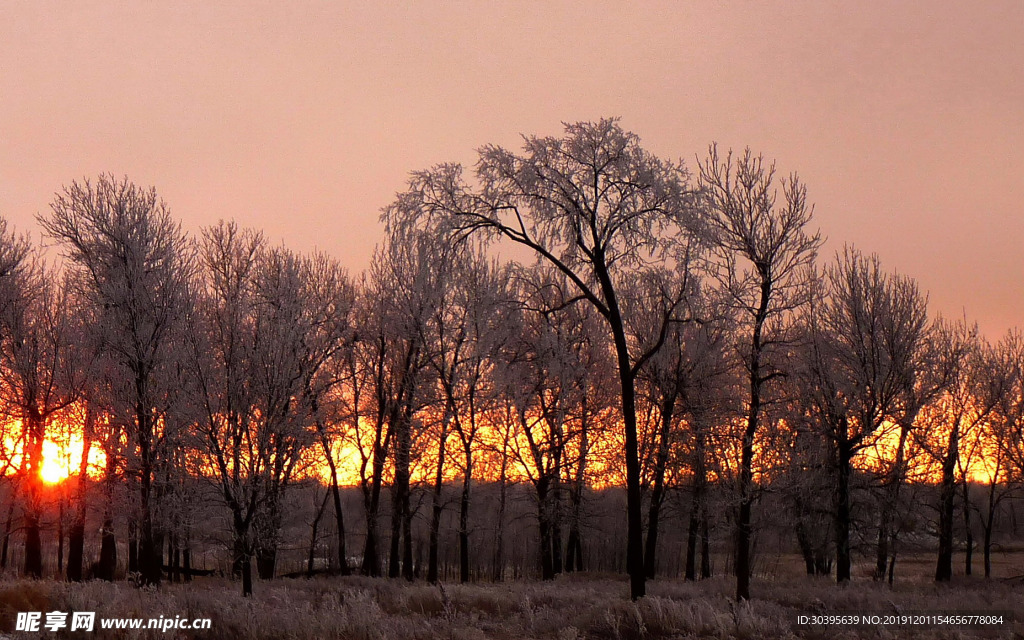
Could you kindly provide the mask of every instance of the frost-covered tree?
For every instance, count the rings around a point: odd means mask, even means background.
[[[199,444],[207,454],[216,486],[231,514],[235,567],[241,572],[243,596],[252,593],[251,560],[257,558],[262,578],[273,577],[282,502],[295,470],[315,434],[323,431],[321,405],[332,383],[326,364],[339,350],[347,334],[352,293],[346,277],[334,263],[321,257],[303,258],[280,248],[269,248],[258,232],[238,229],[234,223],[223,223],[205,230],[200,241],[202,292],[196,306],[195,327],[190,339],[190,366],[201,410],[198,425]]]
[[[661,330],[646,336],[631,335],[628,316],[629,296],[646,292],[632,290],[632,283],[648,278],[650,272],[688,263],[685,253],[695,251],[695,238],[702,237],[701,209],[682,164],[659,159],[642,147],[637,136],[622,129],[614,118],[566,125],[564,137],[526,137],[521,155],[497,146],[484,146],[480,151],[475,184],[468,182],[460,165],[448,164],[415,173],[408,189],[387,217],[389,226],[428,224],[442,231],[453,243],[471,235],[484,241],[501,240],[516,244],[561,274],[572,287],[565,303],[589,303],[606,324],[608,348],[614,353],[619,386],[627,492],[627,563],[633,599],[644,596],[642,508],[635,383],[640,367],[661,348],[668,326],[685,315],[685,288],[675,281],[655,292],[656,298],[631,304],[663,309]]]
[[[805,369],[800,373],[807,407],[816,426],[829,444],[835,476],[835,512],[836,580],[842,583],[850,579],[851,478],[853,457],[870,445],[878,431],[897,414],[902,394],[915,373],[916,356],[927,335],[926,300],[912,279],[884,272],[877,256],[867,257],[848,246],[825,271],[821,297],[809,306]]]
[[[156,508],[155,476],[164,446],[165,424],[160,418],[158,408],[173,383],[161,374],[173,369],[172,362],[180,355],[174,335],[180,329],[189,301],[188,285],[192,269],[192,253],[187,239],[154,189],[144,189],[127,180],[104,174],[94,181],[73,182],[54,197],[49,215],[40,215],[39,223],[50,236],[60,242],[82,293],[97,310],[97,330],[102,337],[102,348],[110,357],[112,396],[118,403],[115,411],[128,426],[137,465],[133,469],[139,480],[140,573],[145,584],[159,584],[161,577],[161,551],[156,542],[154,515]]]
[[[6,417],[18,421],[23,428],[22,446],[24,461],[24,487],[26,491],[24,573],[29,576],[40,577],[42,570],[42,550],[40,534],[42,511],[41,469],[43,444],[52,421],[57,414],[76,401],[85,370],[77,358],[77,346],[82,336],[68,301],[67,292],[57,274],[37,260],[21,272],[20,293],[15,304],[9,306],[0,321],[3,327],[0,351],[4,366],[0,368],[0,397]]]
[[[598,335],[603,328],[588,307],[564,304],[568,297],[569,285],[557,271],[542,264],[522,274],[520,298],[524,301],[519,313],[508,318],[506,329],[511,338],[502,350],[503,360],[495,382],[504,389],[503,400],[511,405],[515,418],[514,436],[509,439],[509,451],[518,467],[524,471],[535,493],[539,539],[539,561],[542,579],[552,579],[563,570],[564,514],[565,482],[575,491],[580,491],[579,481],[571,472],[586,474],[586,458],[596,419],[604,407],[603,373],[613,368]],[[582,545],[577,525],[571,549],[574,565]],[[573,502],[574,516],[579,517],[579,503]]]
[[[822,241],[819,234],[808,229],[813,209],[807,204],[806,189],[795,174],[777,184],[774,164],[767,164],[748,149],[736,159],[730,151],[723,159],[713,144],[707,158],[700,166],[700,184],[711,210],[710,221],[717,258],[715,273],[739,314],[740,356],[747,373],[746,413],[740,453],[736,551],[737,599],[750,599],[749,585],[752,566],[750,553],[752,509],[756,495],[753,476],[754,442],[760,426],[767,385],[785,374],[784,348],[789,341],[786,326],[794,311],[809,299],[808,266],[812,264]]]
[[[437,289],[424,330],[424,343],[439,390],[438,399],[442,406],[435,430],[437,448],[428,549],[428,580],[435,583],[438,578],[438,551],[440,522],[444,507],[442,495],[446,464],[453,459],[461,462],[462,480],[460,493],[458,526],[460,581],[467,582],[470,578],[470,510],[476,458],[487,415],[497,397],[493,379],[494,355],[505,339],[502,323],[508,312],[509,302],[508,282],[510,270],[501,268],[482,251],[467,243],[453,246],[439,246],[440,254],[434,263],[438,272]],[[460,455],[449,456],[447,441],[454,435]]]
[[[941,323],[937,329],[938,348],[951,373],[945,388],[921,413],[921,428],[914,430],[916,441],[939,467],[938,548],[935,579],[938,583],[952,579],[955,507],[958,482],[965,480],[962,459],[966,444],[996,412],[1000,401],[1010,390],[1012,380],[1000,366],[992,350],[980,336],[977,327],[962,321]]]

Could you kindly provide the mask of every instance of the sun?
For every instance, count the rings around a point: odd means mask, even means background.
[[[68,463],[67,457],[57,444],[51,441],[47,440],[43,444],[43,461],[39,473],[40,477],[44,483],[51,484],[57,484],[68,478],[71,474]]]

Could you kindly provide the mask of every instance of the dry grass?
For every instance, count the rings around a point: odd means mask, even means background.
[[[734,582],[725,577],[694,583],[660,579],[651,583],[648,597],[634,603],[627,600],[627,583],[617,578],[582,574],[548,582],[435,586],[355,577],[256,583],[256,598],[242,599],[237,584],[223,580],[202,580],[189,585],[166,585],[158,590],[137,589],[123,583],[90,582],[81,586],[55,582],[13,581],[0,583],[0,630],[12,632],[16,611],[96,611],[100,617],[211,617],[214,623],[211,632],[99,632],[75,636],[102,638],[186,638],[310,640],[324,638],[363,640],[418,639],[483,640],[487,639],[622,640],[657,638],[809,638],[835,640],[846,638],[1024,638],[1024,624],[1015,621],[989,629],[848,627],[828,629],[796,625],[799,613],[864,613],[981,611],[990,610],[1024,612],[1024,586],[1020,582],[963,580],[941,588],[923,581],[907,581],[893,591],[864,580],[840,589],[825,579],[801,578],[775,582],[755,581],[753,602],[738,605],[730,600]]]

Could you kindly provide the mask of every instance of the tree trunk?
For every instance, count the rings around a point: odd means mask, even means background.
[[[7,569],[9,549],[9,543],[12,530],[13,516],[16,500],[16,493],[12,490],[4,527],[4,535],[2,545],[2,549],[0,549],[0,568]]]
[[[974,545],[972,526],[970,514],[971,505],[970,498],[970,486],[966,474],[961,483],[963,499],[962,510],[965,528],[966,547],[965,550],[965,575],[968,576],[972,575],[972,565]]]
[[[555,575],[553,567],[550,520],[549,478],[545,475],[540,477],[537,482],[538,513],[540,561],[542,580],[553,580]]]
[[[548,495],[551,506],[549,523],[551,539],[552,572],[556,575],[562,573],[563,566],[562,549],[562,533],[561,522],[562,518],[561,507],[561,478],[560,474],[561,466],[561,458],[556,455],[555,469],[552,478],[552,488]]]
[[[752,471],[753,451],[753,441],[756,430],[757,417],[757,411],[752,408],[748,420],[748,426],[743,433],[741,456],[740,485],[739,489],[740,500],[737,524],[737,547],[735,572],[737,579],[736,600],[749,600],[750,596],[749,588],[752,569],[750,553],[750,544],[752,529],[753,475]]]
[[[712,575],[710,549],[709,518],[707,512],[707,505],[706,501],[702,501],[701,508],[701,562],[700,579],[709,579]]]
[[[402,559],[405,549],[402,538],[405,527],[409,505],[411,441],[411,425],[406,415],[399,416],[393,415],[391,424],[395,434],[395,454],[394,458],[395,476],[393,488],[393,506],[388,574],[392,579],[403,575]],[[408,572],[411,577],[412,566],[408,566]]]
[[[992,535],[996,510],[998,503],[996,498],[997,482],[997,478],[993,478],[990,482],[989,486],[986,517],[982,518],[983,532],[983,542],[984,574],[985,578],[991,578],[991,557]]]
[[[644,566],[641,478],[639,458],[639,449],[636,414],[635,381],[630,362],[624,329],[621,318],[613,316],[611,323],[615,343],[622,401],[622,414],[623,418],[627,493],[627,571],[630,577],[630,595],[632,600],[636,600],[646,595],[646,578]]]
[[[367,576],[376,577],[381,575],[381,565],[379,555],[378,513],[379,509],[381,488],[386,454],[386,448],[379,443],[380,436],[378,428],[378,443],[374,448],[371,483],[369,489],[364,489],[364,506],[366,513],[366,532],[361,573]]]
[[[44,435],[44,427],[41,416],[33,411],[27,417],[25,426],[26,434],[26,459],[24,479],[27,485],[27,498],[25,512],[25,543],[24,574],[29,577],[39,578],[42,574],[42,550],[40,529],[41,511],[41,486],[42,447]]]
[[[950,581],[952,577],[953,533],[955,487],[955,471],[958,457],[959,439],[959,419],[953,425],[950,435],[947,453],[942,466],[942,475],[940,489],[939,528],[939,547],[935,577],[936,582]]]
[[[837,494],[836,517],[836,583],[841,584],[851,581],[850,525],[851,521],[850,508],[850,491],[849,487],[851,470],[852,449],[848,439],[848,424],[846,418],[842,418],[840,427],[841,431],[836,445],[837,451]]]
[[[750,580],[752,571],[750,551],[752,532],[753,476],[753,448],[754,440],[759,423],[761,399],[761,387],[764,382],[761,372],[762,332],[768,313],[768,308],[773,286],[770,273],[761,273],[759,305],[755,314],[751,342],[751,351],[749,367],[749,385],[750,393],[746,427],[742,436],[739,494],[739,508],[737,522],[736,574],[737,580],[736,600],[750,600]]]
[[[805,564],[805,569],[806,575],[811,576],[816,575],[817,571],[816,572],[815,556],[813,548],[802,522],[798,518],[795,526],[798,544]]]
[[[900,425],[900,434],[896,453],[891,472],[885,487],[883,501],[881,507],[876,553],[876,565],[873,577],[875,581],[883,580],[887,573],[890,539],[893,534],[894,525],[893,521],[899,499],[899,494],[905,473],[904,462],[906,445],[913,417],[904,417]]]
[[[75,521],[72,524],[69,531],[67,576],[68,580],[74,582],[80,582],[83,578],[83,574],[85,526],[84,519],[79,519],[76,513]]]
[[[705,511],[706,473],[704,455],[704,435],[701,424],[695,423],[696,428],[694,456],[694,483],[691,504],[687,540],[685,568],[685,579],[693,581],[696,577],[696,560],[697,546],[702,525],[706,526],[703,515]]]
[[[93,416],[90,404],[86,402],[83,430],[83,446],[80,460],[77,484],[75,514],[69,533],[67,577],[70,581],[77,582],[83,579],[85,524],[87,508],[86,501],[86,491],[88,480],[88,462],[91,449],[93,433]]]
[[[676,396],[672,394],[663,401],[660,406],[661,420],[658,436],[658,445],[655,457],[654,482],[649,507],[647,536],[644,560],[645,564],[645,574],[648,579],[653,579],[656,573],[657,565],[656,557],[660,509],[664,494],[664,482],[670,445],[670,430]]]
[[[240,563],[242,582],[242,593],[243,597],[251,597],[253,593],[253,587],[251,554],[246,551],[243,555]]]
[[[402,538],[403,546],[403,568],[402,575],[406,580],[412,582],[415,578],[416,568],[414,563],[413,548],[412,516],[413,515],[410,503],[410,491],[406,487],[403,508],[403,534]]]
[[[469,530],[470,495],[472,483],[472,470],[473,470],[471,441],[464,440],[465,470],[460,501],[459,528],[460,583],[467,583],[470,579]]]
[[[338,540],[338,557],[340,574],[344,576],[350,574],[350,569],[348,565],[346,542],[346,533],[340,489],[337,474],[336,464],[328,442],[324,440],[323,444],[331,475],[330,490],[332,495]]]
[[[318,530],[320,521],[326,508],[327,502],[330,496],[330,491],[326,490],[322,501],[316,513],[311,526],[311,533],[307,561],[307,576],[312,578],[315,574],[315,553],[318,540]]]
[[[24,573],[27,577],[38,578],[42,577],[42,554],[39,519],[37,514],[31,512],[26,514],[25,519],[25,548]]]
[[[153,516],[154,509],[153,498],[153,487],[155,452],[152,448],[153,442],[152,423],[148,403],[148,382],[141,372],[136,379],[136,399],[137,441],[140,457],[140,496],[141,520],[139,533],[139,568],[143,583],[147,585],[159,585],[162,577],[162,548],[156,544]]]
[[[96,571],[96,577],[103,580],[112,581],[115,579],[117,564],[117,549],[114,531],[114,523],[112,514],[108,512],[104,519],[101,530],[101,547],[100,556]]]
[[[110,581],[114,580],[117,567],[117,549],[114,531],[114,495],[116,479],[116,462],[112,446],[106,446],[104,451],[106,458],[106,465],[104,477],[104,517],[101,532],[101,548],[99,561],[95,573],[97,578]]]
[[[435,585],[439,579],[438,565],[439,561],[439,530],[444,507],[442,499],[446,450],[448,415],[442,419],[442,427],[438,445],[437,464],[432,496],[431,513],[431,519],[428,540],[428,562],[427,581]],[[449,405],[446,405],[446,413],[450,411]]]
[[[508,436],[507,430],[503,440],[502,455],[499,476],[499,500],[497,518],[496,542],[492,564],[492,579],[496,582],[502,582],[504,575],[504,525],[507,490]]]
[[[577,457],[576,473],[570,493],[570,528],[568,536],[566,564],[566,571],[584,571],[581,527],[582,505],[586,483],[586,464],[589,451],[589,442],[586,399],[584,399],[580,429],[580,442]]]
[[[263,580],[271,580],[275,577],[277,552],[276,545],[260,545],[257,550],[256,555],[257,568],[259,577]],[[243,573],[246,567],[243,564]]]
[[[627,551],[626,556],[627,572],[630,577],[630,596],[634,601],[646,595],[646,579],[644,563],[644,538],[643,533],[641,471],[639,457],[639,446],[636,413],[635,380],[623,318],[619,308],[615,290],[602,253],[593,257],[595,272],[607,305],[607,319],[612,335],[615,350],[617,370],[620,384],[622,417],[623,421],[627,498]]]

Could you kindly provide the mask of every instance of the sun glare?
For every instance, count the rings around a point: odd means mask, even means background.
[[[65,443],[58,443],[48,439],[44,441],[42,454],[43,460],[39,472],[40,477],[43,482],[49,484],[59,484],[78,472],[84,442],[79,434],[72,434],[69,440]],[[92,469],[103,464],[103,453],[96,447],[90,447],[89,464]]]
[[[56,484],[64,480],[70,475],[70,471],[67,465],[63,464],[61,453],[56,443],[47,440],[43,445],[43,462],[40,469],[40,476],[43,481],[48,484]]]

